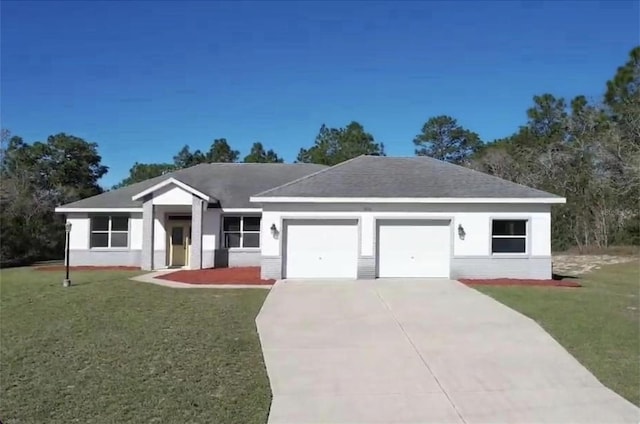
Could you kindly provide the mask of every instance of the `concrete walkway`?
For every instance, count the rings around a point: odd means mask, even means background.
[[[158,278],[156,277],[177,271],[174,268],[169,270],[156,271],[141,275],[129,278],[134,281],[149,283],[172,288],[182,288],[186,289],[191,288],[206,288],[229,289],[258,288],[261,289],[270,289],[274,286],[270,285],[244,284],[196,284],[184,283]]]
[[[269,419],[270,424],[341,423],[639,423],[639,409],[604,386],[533,321],[480,293],[457,282],[444,280],[379,280],[375,281],[280,281],[274,286],[256,320],[273,395]]]

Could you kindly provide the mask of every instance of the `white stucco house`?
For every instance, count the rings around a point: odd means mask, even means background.
[[[396,157],[360,156],[332,167],[308,164],[202,164],[55,208],[73,225],[70,236],[70,265],[110,265],[139,266],[146,270],[179,267],[194,269],[217,267],[260,266],[264,278],[345,278],[362,279],[394,277],[495,278],[526,278],[545,279],[551,277],[551,206],[565,202],[564,198],[459,166],[425,157]]]

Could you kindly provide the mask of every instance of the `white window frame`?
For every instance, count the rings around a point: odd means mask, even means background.
[[[89,245],[90,249],[129,249],[131,237],[130,231],[131,221],[131,217],[124,215],[93,215],[89,217]],[[108,241],[107,246],[92,246],[92,234],[108,234]],[[127,234],[127,246],[112,246],[112,234]],[[114,217],[117,218],[127,218],[127,230],[112,230],[112,221]],[[93,220],[96,218],[108,218],[108,230],[93,230]]]
[[[492,255],[505,256],[525,256],[529,254],[529,218],[511,218],[507,217],[503,218],[491,218],[490,231],[491,231],[490,244],[489,248]],[[493,235],[493,223],[496,221],[524,221],[525,235]],[[524,239],[524,251],[520,252],[493,252],[493,239]]]
[[[260,243],[261,245],[260,236],[260,228],[256,231],[253,230],[249,231],[244,231],[244,218],[258,218],[260,221],[260,226],[262,222],[262,217],[259,215],[240,215],[234,214],[232,215],[222,215],[222,246],[224,249],[237,250],[260,249]],[[225,231],[224,220],[228,218],[240,218],[240,227],[239,231]],[[244,234],[258,234],[258,247],[244,247]],[[227,239],[226,235],[231,233],[240,234],[240,247],[229,247],[225,244]]]

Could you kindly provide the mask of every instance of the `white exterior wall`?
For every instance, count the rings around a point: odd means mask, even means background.
[[[70,250],[80,250],[89,249],[90,229],[90,214],[84,213],[68,213],[66,221],[72,223],[72,229],[70,235]],[[129,250],[140,250],[142,247],[142,213],[131,213],[129,220]]]
[[[203,219],[203,251],[213,250],[217,249],[217,245],[221,224],[221,214],[219,209],[208,209],[204,212]]]
[[[89,249],[90,221],[87,213],[68,213],[65,221],[72,224],[71,232],[69,236],[70,240],[70,250],[80,250]]]
[[[528,254],[532,256],[547,256],[551,255],[550,240],[550,206],[534,204],[449,204],[371,205],[340,205],[322,204],[302,205],[280,204],[265,204],[262,219],[261,248],[263,256],[280,256],[280,237],[274,238],[269,230],[273,223],[281,232],[283,219],[308,218],[359,218],[361,227],[360,240],[361,256],[374,256],[376,231],[375,219],[439,219],[453,219],[452,227],[454,233],[453,256],[491,256],[491,218],[529,219],[529,234],[531,250]],[[466,233],[463,241],[458,236],[458,225],[462,225]]]
[[[485,212],[460,212],[454,215],[454,247],[453,256],[465,256],[486,255],[490,254],[491,218],[492,215],[498,215]],[[465,239],[461,240],[458,235],[458,225],[463,226],[465,233]]]
[[[154,205],[192,205],[192,194],[186,191],[181,188],[174,185],[169,185],[164,187],[163,187],[155,192],[154,193],[152,201]]]
[[[143,226],[142,213],[132,213],[130,217],[130,222],[129,226],[130,230],[129,239],[130,249],[135,250],[142,250],[143,230]]]
[[[531,253],[532,256],[551,256],[551,216],[550,211],[546,213],[538,213],[533,215],[530,225],[530,228],[534,235],[531,241],[532,252]]]
[[[156,207],[154,210],[154,227],[153,231],[154,247],[154,251],[166,251],[166,239],[165,218],[165,214],[166,210],[161,207]]]
[[[261,275],[265,278],[281,278],[284,263],[281,251],[281,234],[274,237],[269,229],[274,224],[282,233],[284,219],[359,219],[360,223],[358,262],[358,278],[369,279],[377,276],[376,241],[376,221],[387,219],[423,219],[450,220],[452,246],[451,253],[451,278],[525,278],[546,279],[552,276],[550,233],[550,204],[318,204],[264,204],[261,235],[262,267]],[[491,254],[491,223],[492,219],[527,219],[527,252],[523,254]],[[458,225],[463,226],[465,233],[464,240],[458,236]]]
[[[359,255],[371,270],[375,254],[376,219],[452,219],[451,227],[453,234],[452,267],[460,272],[452,277],[468,275],[478,269],[484,269],[487,276],[496,275],[517,277],[521,275],[523,267],[544,269],[536,274],[532,270],[530,276],[538,276],[550,273],[551,239],[550,205],[540,204],[351,204],[265,204],[261,224],[261,248],[252,250],[252,254],[262,255],[263,270],[265,266],[265,258],[275,258],[272,266],[279,267],[277,258],[281,257],[281,234],[274,237],[271,232],[271,227],[274,223],[280,233],[283,229],[283,220],[301,218],[343,218],[360,219]],[[139,252],[142,248],[142,213],[132,213],[130,220],[130,245],[128,249],[89,249],[90,218],[88,213],[67,213],[67,221],[73,225],[70,237],[70,250],[77,252],[71,255],[77,264],[139,264]],[[528,250],[526,255],[491,255],[491,218],[528,219]],[[169,187],[160,198],[160,202],[184,202],[179,205],[171,204],[156,204],[154,214],[154,260],[157,267],[165,263],[166,241],[165,219],[167,214],[191,214],[191,195],[178,187]],[[203,267],[213,267],[216,263],[216,250],[220,249],[221,209],[206,209],[203,216]],[[229,266],[234,266],[237,252],[229,249]],[[525,264],[519,261],[537,258],[548,258],[542,262]],[[464,240],[458,237],[458,225],[462,225],[466,234]],[[121,252],[118,258],[113,254],[116,250],[132,252],[127,255]],[[486,260],[501,259],[490,264]],[[507,257],[514,259],[510,261],[502,259]],[[513,270],[506,271],[510,265]],[[185,193],[189,199],[187,203]]]
[[[367,212],[360,215],[361,221],[361,250],[360,254],[363,256],[373,256],[374,252],[375,232],[375,221],[372,213]]]
[[[215,267],[215,250],[218,249],[219,238],[219,234],[221,226],[221,216],[220,209],[206,209],[203,215],[203,219],[202,264],[203,268],[211,268]]]
[[[72,225],[72,230],[70,236],[70,246],[72,262],[77,265],[125,265],[140,266],[144,239],[143,228],[143,216],[142,212],[129,213],[129,246],[122,248],[109,248],[91,249],[89,244],[90,238],[90,219],[91,213],[67,213],[67,219]],[[168,187],[163,189],[154,203],[153,263],[155,268],[162,268],[166,266],[167,239],[166,224],[166,216],[172,214],[192,215],[192,195],[178,187]],[[204,212],[203,219],[203,251],[202,262],[204,267],[213,267],[216,247],[218,240],[220,228],[220,211],[215,209],[209,209]],[[101,216],[109,213],[100,213]]]
[[[90,248],[90,217],[94,214],[84,213],[67,213],[66,221],[72,224],[70,236],[70,266],[77,266],[87,265],[98,266],[140,266],[140,255],[142,243],[142,213],[131,213],[129,223],[129,247],[117,248]]]
[[[90,231],[90,218],[88,213],[68,213],[66,221],[72,223],[72,229],[70,235],[70,250],[80,250],[89,249]],[[140,250],[142,247],[142,213],[131,213],[129,220],[129,250]]]

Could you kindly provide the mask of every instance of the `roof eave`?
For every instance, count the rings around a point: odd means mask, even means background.
[[[182,182],[175,178],[172,177],[165,180],[134,195],[131,199],[134,201],[140,201],[146,196],[164,187],[172,184],[177,186],[182,189],[208,202],[212,201],[211,197]]]
[[[116,207],[103,208],[93,207],[71,207],[61,206],[54,209],[55,213],[103,213],[108,212],[115,213],[130,213],[141,212],[144,210],[139,207],[124,207],[120,208]]]
[[[392,197],[388,198],[374,197],[311,197],[261,196],[252,196],[249,201],[259,203],[411,203],[434,204],[444,204],[451,203],[462,204],[466,203],[485,204],[565,204],[567,199],[555,196],[545,197],[492,198],[482,197],[475,198],[453,197],[440,197],[436,198],[414,197]]]

